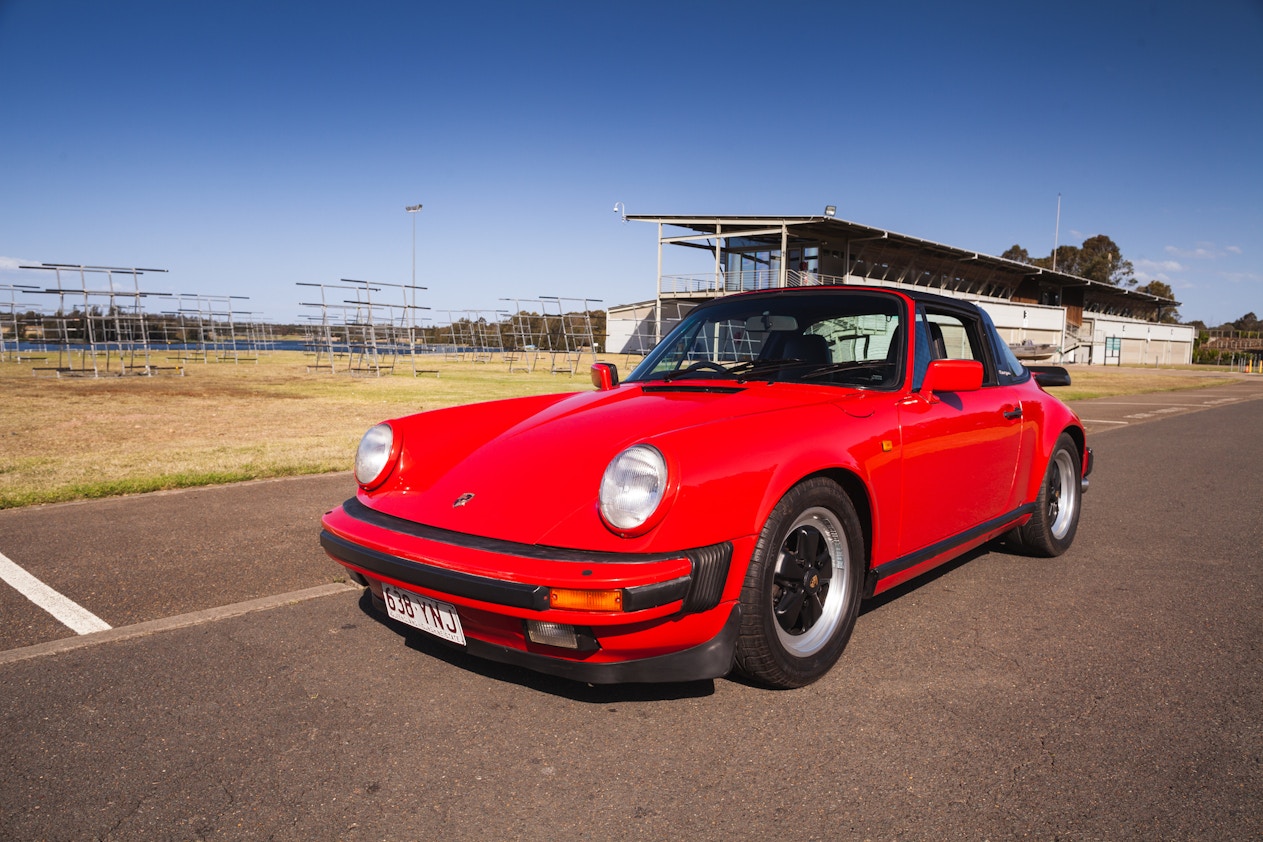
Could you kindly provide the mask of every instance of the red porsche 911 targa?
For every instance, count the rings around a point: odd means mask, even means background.
[[[674,681],[720,677],[734,669],[770,687],[789,688],[813,682],[835,665],[851,634],[862,601],[1001,535],[1033,555],[1060,555],[1075,535],[1092,460],[1080,419],[1042,387],[1070,382],[1063,368],[1022,366],[984,312],[968,302],[931,295],[861,287],[811,287],[731,295],[693,309],[620,384],[614,365],[593,365],[594,391],[504,400],[427,412],[380,423],[365,433],[355,460],[358,494],[323,516],[322,545],[388,616],[486,658],[591,683]]]

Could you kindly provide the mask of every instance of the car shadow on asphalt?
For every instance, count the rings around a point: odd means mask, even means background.
[[[516,684],[540,692],[588,704],[665,701],[712,696],[715,692],[715,680],[643,684],[639,683],[595,685],[535,672],[528,669],[473,656],[426,633],[391,619],[374,606],[370,591],[365,589],[359,601],[359,607],[366,616],[399,636],[407,647],[423,655],[440,660],[454,667],[495,681]],[[1021,554],[1017,550],[1002,543],[997,539],[877,596],[865,600],[860,606],[860,616],[876,610],[932,584],[971,561],[994,552]],[[769,689],[734,670],[721,680],[764,692]]]
[[[715,680],[645,684],[594,685],[535,672],[528,669],[473,656],[426,633],[390,619],[374,606],[370,593],[366,588],[359,601],[359,607],[367,617],[396,633],[407,647],[419,653],[442,661],[454,667],[495,681],[516,684],[537,691],[585,703],[600,704],[619,702],[651,702],[705,697],[715,694]]]

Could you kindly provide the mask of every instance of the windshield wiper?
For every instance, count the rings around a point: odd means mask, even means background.
[[[719,363],[708,360],[703,360],[668,373],[661,377],[662,382],[670,382],[678,378],[690,375],[708,372],[723,376],[732,376],[734,369],[727,368]]]
[[[879,383],[884,381],[886,377],[877,370],[882,363],[867,361],[847,361],[823,365],[801,375],[801,379],[805,380],[825,377],[848,369],[858,371],[866,369],[870,370],[867,379],[869,383]],[[857,383],[852,385],[862,385]]]
[[[739,384],[754,379],[761,379],[760,375],[779,371],[783,369],[796,367],[813,366],[817,364],[795,359],[773,359],[747,362],[735,367],[730,371],[735,373],[740,369],[741,375],[738,379]]]
[[[736,378],[739,383],[760,379],[761,375],[795,367],[816,367],[822,364],[790,359],[750,360],[728,367],[714,361],[704,360],[666,374],[660,378],[664,383],[692,375],[703,376],[707,374]]]

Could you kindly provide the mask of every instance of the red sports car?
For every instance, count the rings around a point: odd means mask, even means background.
[[[690,680],[723,676],[735,668],[758,682],[782,689],[820,678],[839,659],[863,600],[1001,535],[1035,555],[1055,556],[1071,546],[1092,461],[1080,419],[1042,387],[1070,382],[1063,368],[1026,368],[1013,356],[984,311],[969,303],[927,294],[859,287],[814,287],[732,295],[697,307],[620,383],[614,365],[593,365],[595,391],[514,399],[427,412],[378,424],[365,434],[355,459],[358,495],[323,516],[322,544],[389,616],[480,656],[590,683]]]

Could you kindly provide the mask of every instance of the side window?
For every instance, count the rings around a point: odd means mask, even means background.
[[[936,310],[931,307],[923,307],[918,310],[916,351],[918,356],[914,388],[918,388],[929,361],[937,359],[964,360],[976,360],[984,365],[984,385],[996,385],[995,374],[988,365],[981,328],[977,320],[963,317],[947,311]]]
[[[998,382],[1005,385],[1015,383],[1024,382],[1030,378],[1030,373],[1016,357],[1007,343],[1001,338],[992,321],[986,311],[982,309],[981,314],[986,334],[991,344],[997,363]]]
[[[954,315],[927,313],[927,325],[932,353],[935,359],[974,360],[985,362],[982,346],[976,327],[972,330],[959,318]]]

